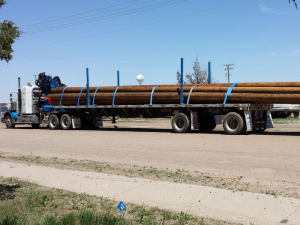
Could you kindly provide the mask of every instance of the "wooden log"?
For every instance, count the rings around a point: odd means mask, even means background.
[[[257,92],[268,93],[276,93],[278,90],[278,93],[300,93],[300,82],[275,82],[271,83],[240,83],[235,87],[233,88],[233,92],[242,93],[253,93]],[[194,88],[192,92],[216,92],[214,91],[222,92],[226,92],[227,90],[232,84],[225,83],[227,84],[202,84]],[[133,86],[121,86],[118,88],[118,92],[151,92],[156,85],[137,85]],[[180,92],[180,85],[163,85],[155,88],[155,92]],[[64,93],[78,93],[81,91],[82,87],[67,87]],[[98,92],[113,92],[116,90],[116,86],[109,87],[99,87]],[[64,87],[58,88],[52,88],[50,93],[62,93]],[[184,91],[190,91],[192,87],[196,85],[184,85]],[[90,94],[96,91],[97,87],[90,87]],[[82,93],[86,93],[86,88],[84,88]]]
[[[274,104],[278,103],[287,104],[300,104],[300,94],[268,94],[246,93],[232,93],[228,102],[239,103],[259,103]],[[134,93],[120,93],[116,95],[115,100],[115,104],[150,104],[150,94],[146,93],[138,93],[139,95],[133,92]],[[222,103],[225,97],[225,93],[205,92],[196,92],[191,95],[190,104],[213,103]],[[176,104],[180,102],[180,95],[177,93],[165,93],[153,93],[153,104]],[[97,94],[95,99],[95,103],[105,105],[112,105],[113,95],[114,94],[108,93],[104,95]],[[78,98],[76,96],[71,98],[67,97],[62,99],[62,104],[67,101],[69,105],[70,104],[77,105]],[[50,99],[52,99],[52,103],[57,105],[61,98],[54,97]],[[86,94],[82,94],[81,99],[82,104],[86,104]],[[187,99],[188,97],[188,93],[184,93],[184,98]],[[74,95],[73,93],[68,95]]]

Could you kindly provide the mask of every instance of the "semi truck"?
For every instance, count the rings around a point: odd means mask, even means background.
[[[245,103],[237,104],[226,103],[202,104],[190,104],[189,99],[185,99],[185,103],[171,104],[152,104],[152,96],[154,89],[149,100],[149,104],[131,105],[132,104],[114,105],[114,98],[111,105],[97,105],[90,99],[91,104],[83,105],[79,105],[80,93],[78,99],[78,104],[65,106],[63,105],[55,106],[51,105],[51,99],[47,97],[50,92],[51,88],[62,87],[66,87],[57,76],[53,77],[44,73],[40,73],[34,85],[28,84],[21,89],[20,82],[20,78],[18,78],[18,101],[11,100],[11,109],[5,112],[4,117],[1,122],[5,123],[7,128],[11,129],[18,125],[30,124],[34,128],[38,128],[43,123],[48,124],[49,129],[55,130],[60,129],[64,130],[99,127],[103,120],[108,119],[115,123],[118,118],[134,118],[142,116],[144,118],[170,118],[172,128],[175,133],[185,133],[191,130],[198,130],[202,132],[212,132],[218,124],[223,124],[224,129],[227,134],[234,135],[242,134],[247,132],[256,131],[260,132],[273,127],[272,117],[270,111],[272,108],[272,104],[250,104]],[[87,94],[89,89],[88,76],[87,77]],[[60,97],[63,98],[63,91]],[[223,117],[223,123],[220,118]]]

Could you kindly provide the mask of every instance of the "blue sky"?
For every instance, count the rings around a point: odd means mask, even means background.
[[[207,69],[208,60],[212,62],[212,75],[214,79],[221,83],[227,82],[224,64],[234,63],[231,82],[300,81],[300,10],[296,10],[294,4],[289,4],[287,0],[145,0],[114,0],[110,1],[98,0],[67,0],[63,1],[59,0],[7,0],[7,4],[0,9],[0,21],[7,19],[16,23],[24,33],[13,45],[14,53],[14,59],[7,64],[4,60],[0,62],[0,102],[9,101],[9,93],[17,90],[17,77],[21,77],[21,83],[23,87],[28,81],[34,83],[34,76],[42,72],[60,77],[62,81],[70,86],[85,86],[86,82],[85,71],[88,66],[90,73],[90,86],[107,86],[116,85],[117,70],[120,71],[121,85],[127,85],[138,84],[135,77],[141,73],[145,78],[144,84],[174,84],[176,80],[176,71],[180,69],[180,58],[184,58],[184,73],[191,71],[193,62],[198,54],[200,64],[202,69]]]

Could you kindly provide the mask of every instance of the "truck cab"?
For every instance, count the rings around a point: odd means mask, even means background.
[[[44,96],[42,93],[41,89],[37,86],[32,85],[29,83],[21,89],[19,87],[18,101],[14,101],[11,94],[11,109],[6,110],[3,117],[4,117],[2,121],[6,123],[6,128],[13,128],[17,124],[31,124],[33,128],[37,128],[41,122],[42,118],[40,107],[45,104],[44,101]]]

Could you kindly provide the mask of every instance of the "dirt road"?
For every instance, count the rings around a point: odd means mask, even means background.
[[[115,128],[110,124],[105,125],[112,127],[98,130],[75,130],[69,131],[41,129],[35,130],[28,127],[17,127],[13,129],[7,129],[1,123],[0,132],[1,141],[0,151],[16,153],[24,155],[33,155],[37,156],[93,160],[103,162],[131,165],[148,166],[164,169],[180,169],[230,176],[241,176],[256,179],[267,179],[275,182],[282,181],[300,184],[300,169],[299,165],[300,153],[300,125],[276,125],[277,128],[261,134],[255,134],[234,136],[226,135],[219,126],[213,133],[199,133],[177,134],[172,132],[168,121],[159,121],[155,123],[123,123],[117,124],[120,128]],[[136,127],[148,127],[147,129]]]
[[[180,134],[172,133],[169,121],[159,120],[155,122],[143,123],[139,122],[121,123],[114,125],[106,123],[104,128],[97,130],[91,130],[53,131],[46,129],[32,129],[28,127],[17,127],[13,129],[6,129],[2,123],[0,127],[0,153],[5,152],[23,155],[31,155],[51,158],[55,157],[68,159],[89,160],[108,163],[112,165],[117,164],[125,167],[144,166],[167,170],[180,170],[228,177],[242,177],[243,181],[255,184],[266,185],[267,189],[262,190],[258,188],[256,192],[263,193],[267,190],[271,191],[273,187],[280,187],[300,193],[300,169],[299,165],[300,153],[299,148],[300,124],[276,125],[276,128],[259,134],[254,134],[234,136],[226,135],[219,125],[214,132],[206,133],[193,132],[186,134]]]

